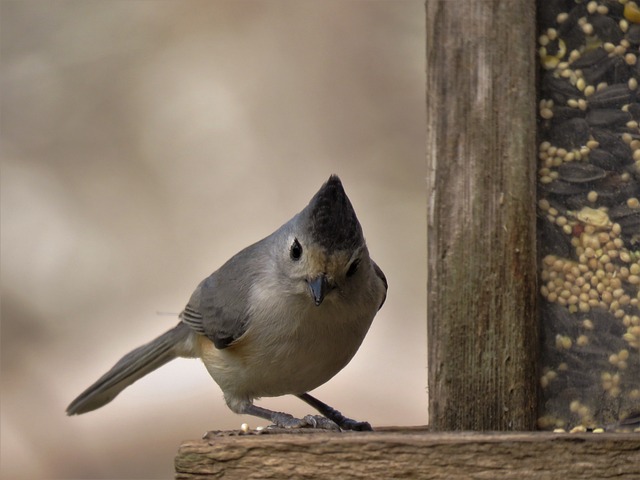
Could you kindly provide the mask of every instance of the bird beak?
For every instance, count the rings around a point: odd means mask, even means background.
[[[313,280],[309,280],[308,283],[316,306],[318,306],[322,303],[324,298],[326,294],[331,288],[329,283],[325,274],[321,274]]]

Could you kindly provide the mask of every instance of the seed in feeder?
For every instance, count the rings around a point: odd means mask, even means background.
[[[579,412],[578,411],[581,406],[581,402],[578,400],[574,400],[570,402],[569,408],[571,412],[575,413]]]
[[[577,219],[587,224],[587,226],[601,227],[605,227],[611,225],[611,222],[609,218],[607,213],[602,210],[595,209],[588,207],[584,207],[579,211],[574,214]]]
[[[599,82],[596,87],[596,91],[600,91],[608,87],[608,83],[606,82]],[[614,44],[608,44],[612,46],[611,52],[612,50],[613,52],[613,48],[616,48],[612,45]]]
[[[584,78],[579,78],[576,83],[576,86],[580,91],[584,91],[586,87],[587,86],[585,81]]]
[[[613,51],[614,55],[622,56],[626,53],[626,49],[625,47],[621,45],[616,45],[618,46],[615,46]]]
[[[549,381],[546,376],[542,376],[540,379],[540,385],[543,389],[548,387],[549,383]]]
[[[583,347],[589,344],[589,340],[587,336],[583,334],[582,333],[576,340],[576,345]]]
[[[621,228],[619,224],[618,223],[614,223],[611,228],[611,232],[615,234],[615,235],[619,235],[621,232]],[[623,244],[623,242],[618,239],[615,240],[619,240],[619,245],[614,239],[614,243],[616,244],[616,247],[620,248]]]
[[[628,82],[628,88],[631,90],[636,90],[638,87],[638,81],[635,77],[631,77]]]
[[[593,25],[589,23],[584,23],[582,26],[582,30],[585,35],[589,36],[593,35],[594,31]]]
[[[538,203],[539,208],[544,211],[548,211],[550,207],[550,204],[548,200],[546,199],[540,199]]]
[[[640,23],[640,9],[635,2],[629,2],[625,4],[623,13],[624,17],[629,21],[633,23]]]
[[[628,31],[629,25],[628,21],[625,19],[621,19],[619,23],[620,28],[622,32],[626,33]]]
[[[581,55],[579,51],[574,49],[574,50],[571,51],[569,55],[569,62],[574,62],[579,59]]]
[[[544,108],[540,110],[540,116],[544,119],[548,120],[552,118],[553,118],[553,112],[551,109],[547,108]]]
[[[640,208],[640,201],[635,197],[630,197],[627,201],[627,203],[628,207],[633,209]]]
[[[631,66],[634,66],[637,62],[637,58],[635,54],[631,53],[627,53],[624,58],[626,63]]]

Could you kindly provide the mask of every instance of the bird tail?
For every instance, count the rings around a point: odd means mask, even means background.
[[[77,397],[65,410],[68,415],[82,414],[96,409],[110,402],[125,388],[144,376],[177,357],[182,356],[193,356],[191,340],[193,332],[190,328],[181,322],[177,326],[150,342],[137,348],[124,356],[106,373]]]

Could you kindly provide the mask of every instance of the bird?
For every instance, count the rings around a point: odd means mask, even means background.
[[[176,327],[125,355],[107,372],[72,401],[66,410],[67,415],[78,415],[97,409],[112,401],[126,387],[175,358],[200,358],[214,381],[218,384],[231,411],[268,420],[276,427],[366,431],[373,429],[368,422],[353,420],[310,394],[312,390],[327,382],[348,364],[362,344],[376,314],[385,302],[388,286],[384,273],[371,258],[357,216],[338,176],[332,174],[303,209],[270,235],[240,251],[198,285],[181,313]],[[287,413],[269,410],[254,403],[258,398],[294,395],[321,413],[297,418]]]

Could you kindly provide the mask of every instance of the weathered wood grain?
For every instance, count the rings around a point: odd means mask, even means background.
[[[345,478],[416,479],[559,479],[640,479],[640,435],[633,434],[469,433],[430,433],[414,429],[392,431],[357,433],[334,433],[280,434],[214,437],[208,440],[188,441],[182,444],[175,461],[177,480],[224,478],[232,479],[271,478],[277,479],[294,478],[335,479]]]
[[[536,406],[536,360],[538,341],[536,313],[535,158],[535,2],[531,0],[426,0],[427,62],[426,68],[427,112],[428,212],[428,340],[430,423],[435,430],[529,430],[535,428]]]

